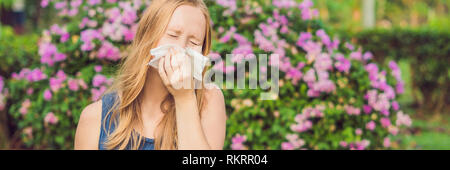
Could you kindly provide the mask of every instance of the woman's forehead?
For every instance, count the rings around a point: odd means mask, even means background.
[[[188,5],[183,5],[176,8],[176,9],[173,14],[170,21],[168,26],[168,30],[186,33],[187,34],[192,34],[192,36],[194,36],[198,38],[203,38],[205,33],[206,21],[205,17],[201,10],[199,8]]]

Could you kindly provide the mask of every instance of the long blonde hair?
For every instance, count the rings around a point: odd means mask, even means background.
[[[182,5],[189,5],[200,8],[206,19],[206,30],[205,37],[202,49],[202,53],[205,57],[209,54],[211,43],[211,29],[209,12],[205,4],[202,0],[153,0],[150,5],[141,16],[135,38],[130,46],[128,55],[124,56],[121,61],[112,86],[102,95],[113,92],[117,92],[117,97],[112,108],[108,112],[103,121],[104,123],[111,113],[111,123],[115,123],[116,127],[114,131],[108,133],[108,137],[105,145],[107,149],[127,149],[127,145],[131,144],[131,149],[139,149],[141,143],[144,137],[137,132],[135,127],[142,131],[143,124],[141,114],[141,98],[143,89],[148,72],[150,68],[147,64],[152,58],[149,53],[150,49],[155,48],[159,40],[163,35],[172,15],[176,8]],[[155,130],[154,149],[177,149],[177,132],[175,110],[175,105],[173,96],[169,93],[164,99],[160,106],[164,115],[162,119]],[[195,89],[199,112],[200,113],[205,102],[203,98],[204,93],[203,88]],[[202,74],[206,73],[206,67]]]

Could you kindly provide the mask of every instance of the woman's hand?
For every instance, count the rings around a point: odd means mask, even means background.
[[[175,98],[186,97],[192,97],[192,95],[195,95],[194,86],[194,82],[192,74],[192,69],[191,56],[186,55],[186,54],[179,51],[174,50],[174,48],[171,48],[166,56],[162,57],[159,61],[159,66],[158,68],[159,74],[164,84],[168,90]]]

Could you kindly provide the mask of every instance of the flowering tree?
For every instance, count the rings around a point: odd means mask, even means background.
[[[372,149],[389,147],[389,136],[396,135],[402,125],[409,125],[411,121],[408,116],[399,110],[399,106],[395,99],[404,90],[400,71],[395,62],[391,62],[386,70],[373,63],[371,53],[362,51],[349,43],[340,43],[339,39],[329,37],[325,28],[317,18],[318,11],[312,8],[312,1],[306,0],[300,3],[292,0],[253,0],[249,1],[218,0],[206,2],[211,14],[214,31],[211,58],[223,57],[227,54],[278,54],[280,58],[278,67],[281,71],[280,82],[280,93],[277,100],[262,101],[258,100],[259,94],[265,90],[223,90],[225,95],[228,115],[225,149]],[[48,30],[44,30],[38,44],[40,60],[16,73],[11,74],[12,78],[6,81],[6,97],[13,102],[9,110],[21,131],[23,141],[28,147],[67,149],[72,148],[76,126],[82,109],[91,102],[97,100],[111,82],[110,74],[116,69],[114,65],[127,53],[126,47],[134,37],[140,13],[148,6],[150,0],[42,0],[41,7],[54,7],[64,22],[52,25]],[[233,74],[235,67],[231,64],[240,62],[245,58],[233,57],[232,61],[215,63],[212,69],[221,71],[225,74]],[[0,77],[0,90],[3,90],[3,81]]]

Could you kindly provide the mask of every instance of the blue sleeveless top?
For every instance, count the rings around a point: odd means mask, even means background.
[[[115,123],[111,124],[111,128],[109,128],[110,121],[111,117],[111,114],[109,114],[105,122],[105,128],[103,128],[104,119],[108,112],[112,107],[117,96],[116,93],[107,93],[109,94],[105,94],[102,98],[102,113],[99,142],[99,147],[98,145],[99,150],[106,150],[104,143],[106,142],[107,138],[107,132],[112,132],[115,128]],[[139,150],[153,150],[154,148],[154,140],[150,138],[143,137],[144,139],[140,146]],[[127,150],[130,150],[131,146],[131,142],[127,145]]]

